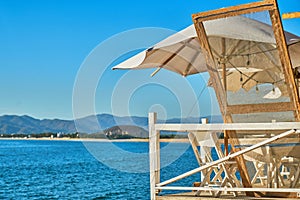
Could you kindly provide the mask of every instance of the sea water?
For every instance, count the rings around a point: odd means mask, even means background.
[[[92,155],[84,143],[78,141],[10,140],[0,140],[0,199],[150,199],[149,174],[145,168],[145,172],[136,173],[129,170],[131,172],[121,171],[108,165],[100,161]],[[162,169],[161,174],[162,180],[168,179],[194,168],[198,167],[197,163],[192,150],[189,146],[183,153],[181,150],[186,148],[187,143],[176,143],[163,155],[166,159],[173,158]],[[148,142],[117,142],[112,144],[125,151],[136,153],[148,153]],[[126,160],[120,161],[116,154],[113,154],[114,149],[106,142],[97,142],[95,145],[107,146],[106,153],[111,162],[115,160],[122,169],[132,166],[135,161]],[[177,183],[182,185],[189,186],[200,177],[196,174]],[[171,157],[179,152],[179,157]],[[162,147],[167,146],[167,143],[161,143]],[[149,167],[149,162],[144,165]],[[134,163],[138,165],[142,163]]]

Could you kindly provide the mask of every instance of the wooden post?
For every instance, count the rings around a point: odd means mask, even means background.
[[[283,72],[285,76],[285,80],[287,84],[287,88],[291,101],[294,105],[294,111],[295,117],[297,121],[300,121],[300,106],[298,88],[296,84],[292,66],[289,54],[287,47],[286,41],[282,24],[278,8],[277,2],[276,0],[272,0],[273,5],[273,9],[270,9],[269,12],[272,23],[273,30],[277,45],[280,60],[283,68]]]
[[[221,113],[223,117],[224,123],[232,123],[233,121],[231,115],[228,115],[227,110],[228,104],[227,106],[227,101],[226,92],[222,84],[220,77],[216,68],[212,52],[209,43],[203,23],[204,20],[202,21],[193,18],[194,23],[197,34],[202,52],[205,55],[208,71],[213,81],[213,85],[219,105]],[[244,187],[252,187],[250,178],[247,169],[245,161],[242,155],[240,156],[235,158],[237,162],[238,167]],[[236,149],[234,146],[239,144],[239,142],[236,136],[236,132],[231,130],[230,135],[230,136],[232,144],[232,149],[235,153],[236,152],[240,149]],[[248,196],[252,196],[255,194],[247,193]]]
[[[226,64],[226,43],[225,38],[222,38],[221,40],[222,54],[221,63],[220,63],[222,67],[222,73],[223,85],[225,92],[225,97],[227,102],[227,81]],[[224,131],[224,142],[225,156],[228,156],[229,152],[228,145],[228,133],[225,129]],[[227,108],[226,106],[226,110],[227,112]]]
[[[157,114],[155,113],[149,113],[148,117],[149,135],[149,145],[150,173],[150,192],[151,200],[155,200],[156,198],[156,194],[159,192],[155,189],[156,183],[157,185],[160,181],[160,146],[159,142],[160,132],[155,130],[155,125],[157,121]]]
[[[202,52],[204,55],[206,60],[206,64],[208,69],[209,74],[212,80],[212,85],[216,92],[216,96],[218,101],[221,113],[223,117],[226,116],[227,102],[226,95],[226,91],[225,91],[223,86],[219,75],[215,66],[213,54],[212,53],[210,47],[205,30],[204,26],[202,22],[198,22],[197,20],[193,19],[195,28],[196,30],[200,45]]]
[[[223,85],[225,93],[225,96],[228,96],[226,95],[227,89],[227,82],[226,67],[226,43],[225,38],[222,38],[221,40],[222,54],[221,63],[220,63],[222,67],[222,73]]]
[[[232,121],[231,114],[226,111],[231,107],[227,105],[226,92],[226,89],[220,86],[222,85],[216,69],[214,66],[214,61],[203,24],[205,21],[240,15],[254,12],[269,11],[270,16],[272,23],[273,30],[277,45],[282,66],[283,66],[283,72],[285,76],[285,80],[288,86],[288,91],[295,115],[296,121],[300,121],[300,105],[298,89],[295,81],[291,63],[288,52],[284,34],[276,0],[265,0],[263,1],[246,4],[200,13],[192,15],[193,20],[202,51],[204,54],[207,62],[208,70],[213,81],[213,84],[223,117],[225,123],[231,123]],[[244,159],[243,157],[237,157],[238,164],[244,187],[251,187],[250,179],[247,170]],[[228,134],[232,144],[238,143],[238,140],[235,138],[236,132],[226,132],[226,137]],[[222,66],[223,70],[223,85],[226,86],[226,80],[224,80],[224,70],[226,66]],[[233,148],[235,153],[238,149]],[[259,110],[258,112],[263,112]]]
[[[286,13],[282,14],[282,19],[289,19],[296,18],[300,18],[300,12],[294,12],[290,13]]]
[[[271,159],[272,159],[271,156],[270,147],[268,146],[266,146],[266,151],[268,163],[267,168],[267,186],[268,188],[272,188],[272,181],[273,169],[273,165]]]

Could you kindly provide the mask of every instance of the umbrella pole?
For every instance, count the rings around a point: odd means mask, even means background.
[[[225,93],[225,98],[228,98],[226,97],[227,89],[227,83],[226,66],[225,59],[226,49],[226,45],[225,38],[223,38],[221,39],[222,47],[222,56],[223,58],[221,60],[222,73],[223,85]],[[228,156],[229,152],[228,145],[228,131],[226,130],[224,130],[224,142],[225,156]]]
[[[226,96],[227,88],[226,71],[226,65],[224,61],[223,60],[221,64],[222,66],[222,74],[223,84],[225,92],[225,96]],[[225,154],[227,157],[229,153],[228,146],[228,132],[226,129],[224,132],[224,144]]]
[[[228,142],[228,132],[226,129],[224,132],[224,142],[225,156],[228,156],[229,155]]]
[[[227,82],[226,78],[227,80],[226,75],[226,64],[224,63],[220,64],[222,65],[222,72],[223,84],[225,92],[227,92]]]

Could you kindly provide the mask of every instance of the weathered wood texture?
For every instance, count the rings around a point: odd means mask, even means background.
[[[282,14],[282,19],[287,19],[300,18],[300,12],[293,12],[291,13],[286,13]]]
[[[252,200],[282,200],[282,197],[286,197],[283,199],[288,200],[292,200],[296,198],[297,198],[297,193],[293,192],[289,193],[281,193],[279,194],[274,192],[272,193],[260,192],[260,193],[262,197],[249,197],[242,194],[237,197],[235,197],[231,194],[230,193],[219,197],[214,197],[208,192],[203,192],[202,196],[196,197],[194,192],[184,192],[186,193],[172,194],[174,195],[157,196],[157,200],[190,200],[194,199],[201,200],[208,200],[206,199],[215,200],[233,200],[231,199],[240,200],[245,200],[243,199]]]
[[[265,1],[246,4],[235,6],[225,8],[221,8],[221,9],[204,12],[193,14],[192,17],[195,20],[199,20],[204,21],[211,20],[228,17],[240,15],[249,13],[253,12],[257,12],[269,10],[274,9],[274,4],[272,0],[265,0]]]
[[[266,0],[261,2],[257,2],[241,5],[195,14],[192,15],[193,20],[202,51],[205,56],[209,73],[212,79],[214,89],[215,89],[221,112],[225,123],[233,123],[231,115],[234,114],[240,114],[264,112],[273,112],[292,111],[294,112],[296,121],[300,121],[300,107],[298,90],[295,81],[291,63],[288,52],[284,34],[276,0]],[[226,95],[226,77],[224,77],[226,66],[222,65],[223,71],[223,86],[216,68],[213,56],[203,24],[205,21],[228,17],[257,12],[263,11],[269,11],[270,16],[277,45],[281,63],[283,67],[283,71],[285,76],[285,80],[288,86],[288,92],[291,100],[292,106],[288,103],[276,104],[266,104],[259,106],[253,105],[242,105],[228,106]],[[242,180],[245,187],[251,187],[250,179],[245,164],[243,157],[237,157]],[[239,144],[239,141],[235,139],[237,134],[233,131],[230,132],[226,132],[226,141],[228,135],[233,146]],[[233,151],[235,152],[238,150],[233,147]]]
[[[294,109],[295,117],[297,121],[300,121],[300,108],[299,97],[298,88],[296,84],[292,66],[287,47],[286,41],[282,24],[276,0],[272,0],[273,5],[274,3],[273,9],[270,9],[269,12],[272,23],[273,30],[277,45],[277,47],[283,70],[285,76],[285,80],[288,87],[288,91],[291,101],[294,105]]]
[[[227,115],[227,103],[226,90],[222,84],[222,83],[215,65],[213,56],[205,30],[204,25],[203,27],[203,22],[198,20],[199,19],[193,19],[195,27],[199,40],[200,45],[203,53],[204,53],[206,60],[208,71],[213,81],[213,86],[216,92],[216,96],[218,100],[221,113],[223,117],[224,122],[227,123],[232,123],[233,121],[231,115]],[[250,177],[249,176],[243,155],[235,158],[237,162],[240,173],[244,187],[251,187]],[[226,140],[228,140],[231,136],[233,145],[232,151],[236,152],[239,150],[234,147],[235,146],[239,144],[236,135],[237,134],[233,131],[229,132],[226,132]],[[226,82],[224,78],[223,80],[226,85]],[[228,150],[226,150],[226,154],[228,154]],[[226,68],[226,66],[222,67]]]
[[[273,112],[277,112],[294,111],[294,105],[290,102],[282,102],[278,103],[273,103],[255,104],[247,104],[229,105],[227,108],[227,114],[241,114],[256,113]]]

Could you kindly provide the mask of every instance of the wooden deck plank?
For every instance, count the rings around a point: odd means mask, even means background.
[[[281,200],[284,198],[276,197],[249,197],[242,194],[240,196],[236,197],[235,197],[231,194],[223,194],[219,197],[215,197],[211,196],[208,192],[203,192],[201,196],[197,197],[195,196],[195,192],[185,192],[187,193],[182,193],[166,195],[162,196],[156,196],[156,199],[159,200],[192,200],[190,199],[197,200],[207,199],[212,200],[233,200],[231,199],[238,200],[242,200],[246,199],[251,200]],[[295,198],[296,197],[292,198],[285,198],[283,199],[290,200],[294,200]],[[273,195],[276,196],[276,194]]]

